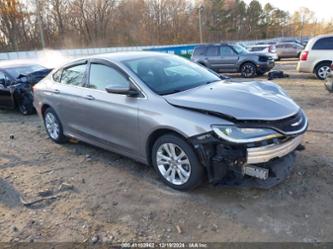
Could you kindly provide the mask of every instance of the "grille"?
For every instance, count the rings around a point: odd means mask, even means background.
[[[274,121],[245,121],[240,124],[237,124],[240,126],[258,128],[272,128],[282,133],[287,135],[292,134],[300,134],[304,132],[305,132],[307,124],[307,119],[303,111],[301,109],[298,113],[292,116],[285,119]]]

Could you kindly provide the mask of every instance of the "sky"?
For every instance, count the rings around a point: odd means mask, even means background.
[[[331,0],[257,0],[260,2],[264,5],[264,4],[269,3],[274,6],[279,8],[280,9],[288,11],[292,13],[296,10],[297,10],[301,7],[306,7],[315,12],[317,18],[320,20],[324,19],[327,20],[333,19],[333,11],[332,9],[333,5],[333,1]],[[247,3],[251,2],[251,0],[243,0]]]

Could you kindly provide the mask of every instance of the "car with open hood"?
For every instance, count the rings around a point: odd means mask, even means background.
[[[179,190],[191,189],[199,185],[206,178],[212,183],[237,184],[255,184],[256,186],[271,187],[283,181],[291,172],[296,150],[301,149],[302,138],[308,126],[308,121],[304,112],[285,92],[282,88],[271,82],[256,81],[236,82],[219,75],[197,64],[174,55],[149,52],[128,52],[101,55],[79,59],[56,69],[34,87],[34,105],[45,126],[50,139],[57,143],[63,143],[72,138],[124,155],[145,164],[153,165],[161,179],[168,185]]]
[[[34,113],[33,101],[32,86],[38,82],[48,74],[51,70],[37,64],[31,63],[16,63],[7,62],[0,64],[0,108],[11,109],[17,108],[23,115],[28,115]]]

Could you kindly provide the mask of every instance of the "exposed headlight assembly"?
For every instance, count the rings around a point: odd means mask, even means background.
[[[259,128],[241,128],[236,126],[226,125],[227,126],[221,125],[213,125],[212,128],[216,135],[225,140],[234,143],[252,143],[275,138],[280,137],[284,136],[283,135],[271,129]]]

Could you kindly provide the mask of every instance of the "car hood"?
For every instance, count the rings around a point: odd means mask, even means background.
[[[163,96],[169,104],[180,107],[219,114],[228,117],[239,120],[267,120],[267,121],[284,119],[297,113],[300,108],[279,86],[271,82],[260,82],[256,81],[246,82],[221,81],[211,84],[205,85],[185,91],[174,94]]]

